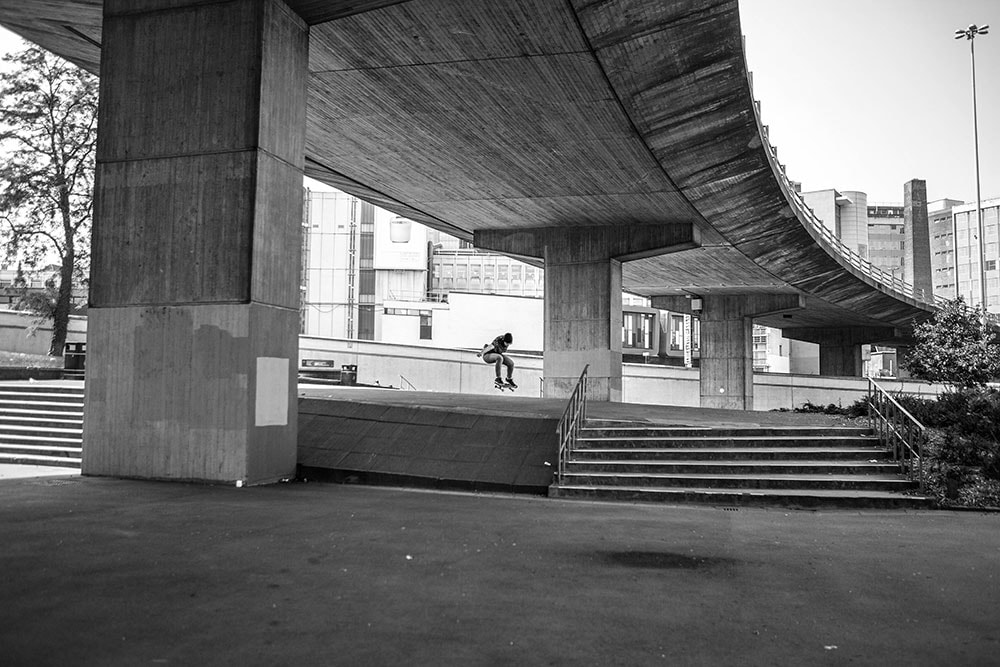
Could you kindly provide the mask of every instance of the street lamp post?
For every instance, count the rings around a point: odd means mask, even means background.
[[[955,39],[965,38],[970,44],[972,68],[972,80],[975,154],[977,213],[979,244],[980,288],[981,304],[985,315],[987,311],[987,297],[985,259],[985,237],[982,218],[980,180],[978,133],[974,44],[976,36],[988,34],[989,25],[979,26],[972,24],[964,29],[955,30]],[[957,285],[957,235],[955,241],[956,281]]]

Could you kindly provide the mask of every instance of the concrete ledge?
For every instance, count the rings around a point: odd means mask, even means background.
[[[332,481],[545,494],[552,480],[557,453],[556,418],[534,416],[519,416],[434,407],[390,405],[323,399],[302,398],[299,402],[298,469],[300,477]]]

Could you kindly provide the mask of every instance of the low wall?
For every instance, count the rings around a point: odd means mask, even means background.
[[[473,394],[484,394],[495,392],[494,383],[495,373],[493,367],[477,357],[475,351],[336,339],[319,338],[300,336],[299,349],[299,366],[306,359],[333,359],[338,366],[349,364],[358,366],[357,382],[361,384],[399,387],[405,389]],[[541,396],[542,361],[540,357],[514,354],[509,354],[515,364],[514,377],[519,386],[518,395]]]
[[[52,335],[52,326],[50,321],[37,325],[38,317],[29,313],[13,311],[0,310],[0,351],[44,355],[48,353]],[[87,317],[71,316],[68,329],[67,342],[82,342],[86,340]]]
[[[400,345],[374,342],[300,336],[300,359],[316,358],[333,359],[338,365],[355,363],[358,367],[358,382],[431,391],[482,394],[493,392],[493,369],[475,356],[475,351]],[[754,377],[754,410],[794,409],[805,404],[848,406],[867,394],[867,378],[758,373]],[[699,369],[648,364],[623,364],[623,403],[700,407]],[[518,395],[542,396],[543,358],[512,354],[516,366],[515,377],[519,385]],[[879,383],[888,390],[934,397],[943,388],[918,381],[880,379]]]

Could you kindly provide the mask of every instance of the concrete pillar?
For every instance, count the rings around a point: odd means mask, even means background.
[[[753,410],[753,349],[752,330],[754,317],[796,311],[804,306],[804,298],[795,294],[759,294],[755,295],[706,295],[695,298],[679,295],[655,296],[652,300],[653,307],[680,313],[691,313],[699,317],[701,330],[700,347],[700,407],[747,410]]]
[[[844,327],[840,328],[797,328],[784,330],[783,334],[788,338],[819,344],[820,375],[840,377],[860,377],[863,373],[862,345],[890,341],[899,338],[899,332],[889,327]]]
[[[909,379],[913,377],[905,364],[907,357],[912,352],[912,346],[895,345],[896,359],[896,377],[899,379]]]
[[[569,396],[584,367],[588,365],[588,395],[597,400],[620,402],[622,394],[622,299],[622,270],[620,262],[610,259],[581,261],[556,248],[545,255],[545,287],[544,387],[546,396]]]
[[[265,483],[295,474],[297,425],[296,394],[299,271],[308,40],[308,28],[281,0],[232,0],[224,3],[190,0],[105,0],[88,342],[88,367],[83,474],[219,482]]]
[[[821,342],[819,346],[820,375],[825,376],[850,377],[861,377],[863,370],[862,344],[843,344],[836,342],[825,344]]]
[[[584,367],[588,366],[588,397],[594,400],[620,401],[622,393],[622,354],[621,341],[622,319],[622,261],[695,247],[698,241],[695,229],[687,223],[666,223],[658,225],[636,225],[588,227],[535,228],[512,230],[480,230],[475,233],[475,246],[515,255],[544,258],[545,264],[545,320],[544,387],[546,397],[569,397]]]
[[[700,407],[745,410],[753,410],[753,384],[752,317],[745,296],[708,296],[703,299],[701,315],[700,368]]]
[[[700,351],[700,407],[745,410],[753,410],[753,349],[752,330],[754,317],[792,312],[804,308],[804,297],[796,294],[757,294],[753,295],[705,295],[694,299],[686,296],[674,295],[657,296],[652,299],[652,306],[680,313],[693,313],[699,317],[701,328]],[[694,307],[700,303],[700,310]]]

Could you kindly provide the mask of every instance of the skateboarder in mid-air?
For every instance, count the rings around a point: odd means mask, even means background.
[[[497,337],[490,343],[484,346],[477,356],[482,357],[485,362],[495,364],[495,370],[496,374],[495,387],[501,389],[508,388],[513,391],[517,386],[512,378],[514,367],[513,361],[508,357],[506,353],[513,340],[512,334],[508,332]],[[501,377],[501,365],[506,366],[506,384]]]

